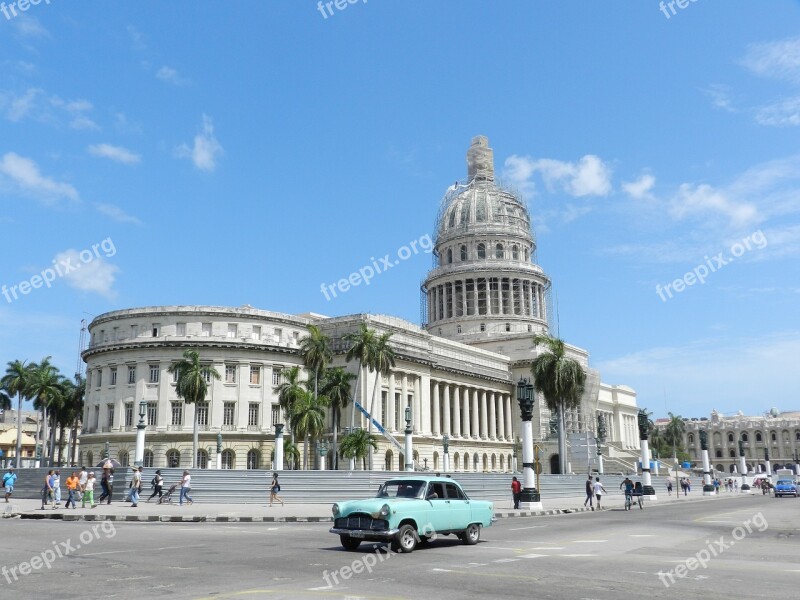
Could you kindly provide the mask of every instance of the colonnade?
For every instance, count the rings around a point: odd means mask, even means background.
[[[428,291],[428,323],[434,322],[439,320],[464,316],[487,315],[517,315],[545,319],[545,289],[542,284],[532,279],[500,277],[484,277],[480,278],[457,279],[432,286]]]

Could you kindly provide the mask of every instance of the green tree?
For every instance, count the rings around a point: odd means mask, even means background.
[[[50,356],[43,358],[40,363],[31,365],[31,377],[28,383],[28,396],[33,399],[33,408],[42,412],[42,441],[43,447],[41,455],[43,464],[52,465],[53,458],[52,453],[55,441],[53,434],[51,442],[48,446],[49,432],[55,430],[48,428],[62,401],[62,390],[61,383],[63,379],[56,367],[50,363]],[[37,449],[39,443],[37,438]]]
[[[679,451],[683,452],[683,439],[686,429],[685,420],[679,415],[675,415],[670,411],[668,415],[670,419],[665,428],[664,433],[664,438],[666,445],[672,449],[673,453],[677,455]]]
[[[309,462],[308,450],[311,439],[315,439],[324,431],[325,421],[325,408],[328,404],[328,399],[324,396],[315,396],[313,392],[304,390],[293,402],[290,420],[292,429],[298,436],[304,438],[304,469],[308,470]]]
[[[296,400],[307,388],[308,382],[299,380],[303,370],[298,366],[294,366],[287,369],[283,369],[280,374],[281,379],[281,383],[273,388],[278,397],[279,404],[283,412],[284,418],[290,420],[291,418],[293,404]],[[289,434],[293,437],[293,431],[289,422]]]
[[[339,449],[341,456],[349,459],[362,460],[364,471],[367,467],[366,460],[371,448],[374,452],[378,448],[376,439],[364,429],[357,429],[349,433],[342,437]]]
[[[335,462],[334,466],[334,470],[338,469],[338,433],[340,426],[340,421],[341,413],[346,407],[350,400],[351,387],[350,382],[357,377],[355,374],[351,373],[340,367],[331,368],[326,370],[323,377],[321,391],[329,400],[329,406],[332,412],[333,446],[333,454]]]
[[[183,358],[169,367],[168,372],[172,374],[177,373],[176,393],[178,397],[183,399],[185,404],[195,404],[195,414],[193,426],[193,439],[192,468],[196,468],[198,445],[198,422],[196,406],[204,401],[208,391],[207,379],[220,379],[220,374],[211,366],[202,364],[198,350],[186,350],[183,354]]]
[[[78,427],[81,423],[84,407],[84,401],[86,384],[84,378],[80,375],[76,375],[76,380],[71,393],[67,400],[68,410],[66,420],[67,426],[71,428],[71,433],[70,437],[71,441],[70,448],[67,459],[69,464],[76,464],[77,450]]]
[[[313,388],[315,395],[318,395],[319,382],[322,378],[323,372],[328,363],[330,363],[333,357],[330,347],[330,338],[322,334],[320,330],[317,326],[312,324],[307,326],[308,334],[300,340],[299,348],[305,365],[313,375],[314,386]]]
[[[582,366],[575,360],[566,356],[566,349],[563,340],[543,335],[536,335],[534,339],[535,346],[544,346],[546,351],[537,355],[532,364],[533,385],[537,391],[543,394],[549,410],[558,414],[558,434],[560,471],[565,474],[567,470],[565,419],[564,414],[566,409],[579,407],[585,385],[586,373]]]
[[[22,431],[22,407],[23,401],[29,399],[28,388],[31,377],[31,365],[26,365],[25,361],[14,360],[7,363],[7,368],[5,374],[0,381],[0,385],[6,391],[9,396],[17,395],[17,434],[15,460],[18,469],[21,465],[20,461],[21,453]]]
[[[284,463],[291,469],[299,469],[300,456],[300,452],[296,445],[293,442],[285,440],[283,448],[284,458]],[[276,466],[274,463],[275,459],[275,449],[273,448],[271,455],[271,459],[273,463],[273,469],[283,468],[283,465]]]
[[[396,357],[395,351],[389,343],[392,333],[388,332],[380,335],[376,338],[373,350],[372,363],[372,369],[376,372],[376,376],[369,410],[370,416],[368,423],[368,433],[372,433],[374,409],[375,409],[375,402],[378,386],[383,376],[388,376],[393,368],[395,367]],[[373,453],[370,447],[369,456],[369,469],[373,470]],[[387,415],[382,415],[382,423],[385,419]]]
[[[355,395],[358,393],[360,381],[365,367],[372,370],[374,351],[376,340],[376,332],[368,328],[365,323],[360,323],[358,332],[352,332],[343,336],[344,340],[349,343],[349,348],[346,354],[346,362],[356,359],[359,363],[359,367],[357,373],[356,382],[353,389],[353,403],[351,407],[350,424],[351,432],[355,426]]]
[[[12,407],[12,401],[8,394],[4,390],[0,389],[0,410],[10,410]]]

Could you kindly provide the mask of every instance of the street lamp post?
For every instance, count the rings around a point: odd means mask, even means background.
[[[765,461],[766,473],[767,477],[771,477],[772,476],[772,472],[768,448],[764,448],[765,454]]]
[[[740,490],[746,493],[750,493],[750,487],[747,481],[747,467],[745,457],[744,445],[744,441],[741,437],[738,442],[739,455],[740,463],[740,468],[742,480],[742,484],[740,486]]]
[[[413,446],[412,437],[413,431],[411,425],[412,414],[411,407],[407,406],[405,409],[405,419],[406,423],[405,434],[405,471],[414,471],[413,454]]]
[[[443,472],[448,473],[450,470],[450,466],[449,443],[449,437],[446,433],[442,436],[443,454]]]
[[[597,424],[596,448],[598,459],[598,474],[604,475],[604,470],[602,450],[602,446],[605,441],[607,432],[604,415],[600,414],[597,417],[598,426]]]
[[[222,433],[218,432],[217,436],[216,445],[216,470],[222,470]]]
[[[275,446],[273,466],[273,471],[279,471],[283,470],[284,458],[284,441],[283,434],[284,424],[275,424]]]
[[[147,402],[143,399],[139,404],[139,421],[137,425],[137,431],[135,448],[134,463],[135,468],[143,465],[146,426],[145,419],[147,408]]]
[[[318,443],[318,450],[320,458],[320,465],[319,470],[324,471],[326,470],[326,460],[329,449],[327,441],[321,439]]]
[[[643,496],[650,500],[657,500],[655,490],[652,485],[650,466],[649,444],[648,440],[650,429],[650,424],[648,414],[644,409],[640,409],[638,415],[638,425],[641,448],[642,476],[642,490]]]
[[[534,401],[533,396],[533,386],[528,379],[521,378],[517,384],[517,400],[519,405],[522,422],[522,448],[523,470],[523,487],[520,498],[520,507],[531,510],[542,510],[540,491],[535,487],[535,469],[534,455],[532,421]]]
[[[796,475],[800,475],[800,454],[798,450],[794,450],[793,453],[793,459],[795,463],[795,473]]]
[[[707,431],[704,429],[699,430],[699,435],[701,446],[703,469],[703,495],[715,495],[715,488],[712,482],[708,449]]]

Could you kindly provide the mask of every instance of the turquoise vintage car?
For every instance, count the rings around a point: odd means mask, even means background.
[[[332,508],[334,525],[329,532],[339,535],[343,547],[348,550],[356,550],[362,541],[374,541],[390,543],[394,551],[410,553],[415,549],[418,543],[431,541],[439,535],[455,534],[466,544],[471,545],[479,543],[481,528],[490,526],[494,520],[493,503],[488,501],[471,500],[456,481],[448,477],[410,476],[390,479],[381,486],[376,497],[364,500],[350,501],[334,504]]]

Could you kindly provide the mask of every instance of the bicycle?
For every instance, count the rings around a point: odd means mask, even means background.
[[[636,497],[640,510],[643,510],[643,493],[638,493],[638,494],[634,491],[632,495],[634,497]]]
[[[632,493],[627,493],[626,491],[625,496],[625,509],[626,511],[631,509],[632,503]]]

